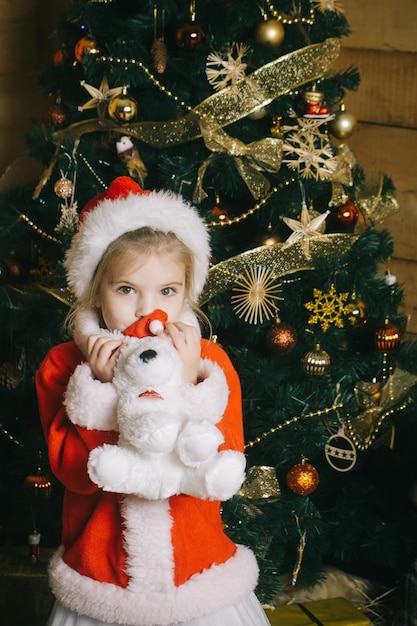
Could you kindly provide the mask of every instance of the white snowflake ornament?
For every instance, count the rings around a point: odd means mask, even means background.
[[[217,91],[221,90],[228,86],[228,84],[234,85],[245,77],[245,73],[247,66],[243,61],[243,57],[248,53],[249,49],[245,44],[236,43],[227,54],[226,58],[222,57],[219,53],[214,52],[209,54],[207,60],[206,74],[209,82]],[[235,50],[235,55],[232,54]]]

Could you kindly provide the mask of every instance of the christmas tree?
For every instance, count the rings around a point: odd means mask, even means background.
[[[201,305],[213,324],[214,338],[227,350],[242,379],[248,478],[239,493],[222,507],[225,527],[235,541],[251,546],[261,566],[257,592],[262,602],[273,602],[287,575],[294,586],[311,587],[323,579],[328,565],[393,586],[417,555],[414,444],[417,429],[413,409],[416,382],[417,346],[404,338],[407,320],[399,311],[405,290],[385,268],[393,251],[394,242],[382,221],[397,209],[394,185],[387,174],[366,173],[347,143],[357,122],[344,105],[345,94],[359,88],[360,78],[357,68],[332,69],[350,27],[338,0],[278,0],[155,0],[72,0],[68,14],[57,26],[57,52],[42,76],[42,87],[50,99],[44,118],[27,137],[28,155],[42,165],[42,175],[24,185],[8,186],[3,178],[0,199],[0,295],[1,335],[0,420],[2,523],[6,541],[24,541],[28,532],[40,530],[43,544],[59,544],[61,488],[50,475],[34,390],[34,373],[51,346],[68,339],[62,325],[73,301],[64,279],[63,258],[77,226],[77,214],[91,197],[105,190],[115,177],[128,174],[146,189],[169,189],[196,205],[211,234],[213,258]]]

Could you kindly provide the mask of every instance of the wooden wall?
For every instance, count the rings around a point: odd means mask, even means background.
[[[361,85],[357,92],[350,93],[346,100],[347,109],[356,116],[359,122],[357,131],[347,142],[366,171],[384,171],[392,178],[397,190],[400,211],[386,220],[381,226],[389,229],[394,237],[395,247],[390,269],[405,286],[406,296],[404,311],[409,317],[408,332],[413,335],[417,334],[417,29],[417,2],[413,0],[367,0],[363,3],[356,0],[343,0],[344,11],[353,31],[351,36],[343,40],[342,52],[337,63],[339,67],[357,66],[361,74]]]
[[[39,86],[39,73],[56,49],[56,41],[54,35],[54,28],[67,4],[67,0],[1,0],[0,5],[0,172],[0,177],[22,153],[25,148],[24,133],[32,128],[34,122],[41,119],[46,106],[46,99]]]
[[[361,88],[346,99],[347,108],[359,119],[358,130],[347,142],[366,171],[385,171],[391,176],[396,186],[401,211],[382,224],[391,230],[395,240],[395,251],[391,264],[391,271],[406,287],[405,311],[409,317],[409,333],[417,333],[417,248],[416,244],[417,190],[417,42],[416,32],[417,16],[417,0],[344,0],[343,7],[353,31],[351,36],[343,40],[343,49],[336,66],[345,67],[352,65],[358,66],[362,77]],[[54,28],[68,4],[68,0],[3,0],[0,4],[0,141],[0,176],[9,165],[24,149],[24,133],[32,127],[33,120],[40,120],[47,103],[38,86],[39,71],[55,51]]]

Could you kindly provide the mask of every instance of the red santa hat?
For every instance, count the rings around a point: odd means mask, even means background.
[[[179,196],[167,191],[152,191],[144,190],[129,177],[123,176],[114,180],[106,191],[93,198],[81,211],[79,229],[73,238],[71,245],[66,254],[65,262],[68,284],[77,299],[84,299],[97,267],[104,253],[110,244],[122,234],[145,227],[166,233],[171,232],[190,249],[194,256],[195,269],[193,279],[194,290],[191,295],[197,302],[207,277],[210,252],[208,232],[196,209],[187,203]]]

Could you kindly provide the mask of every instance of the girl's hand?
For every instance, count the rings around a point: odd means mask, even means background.
[[[166,323],[165,330],[158,333],[159,337],[168,339],[169,338],[179,354],[183,367],[183,373],[182,375],[184,382],[188,382],[193,384],[197,384],[198,373],[201,354],[200,336],[195,326],[187,325],[181,322],[172,323],[171,321]]]
[[[109,336],[96,334],[88,337],[87,344],[87,360],[90,367],[96,378],[102,382],[112,382],[114,369],[123,341]]]

